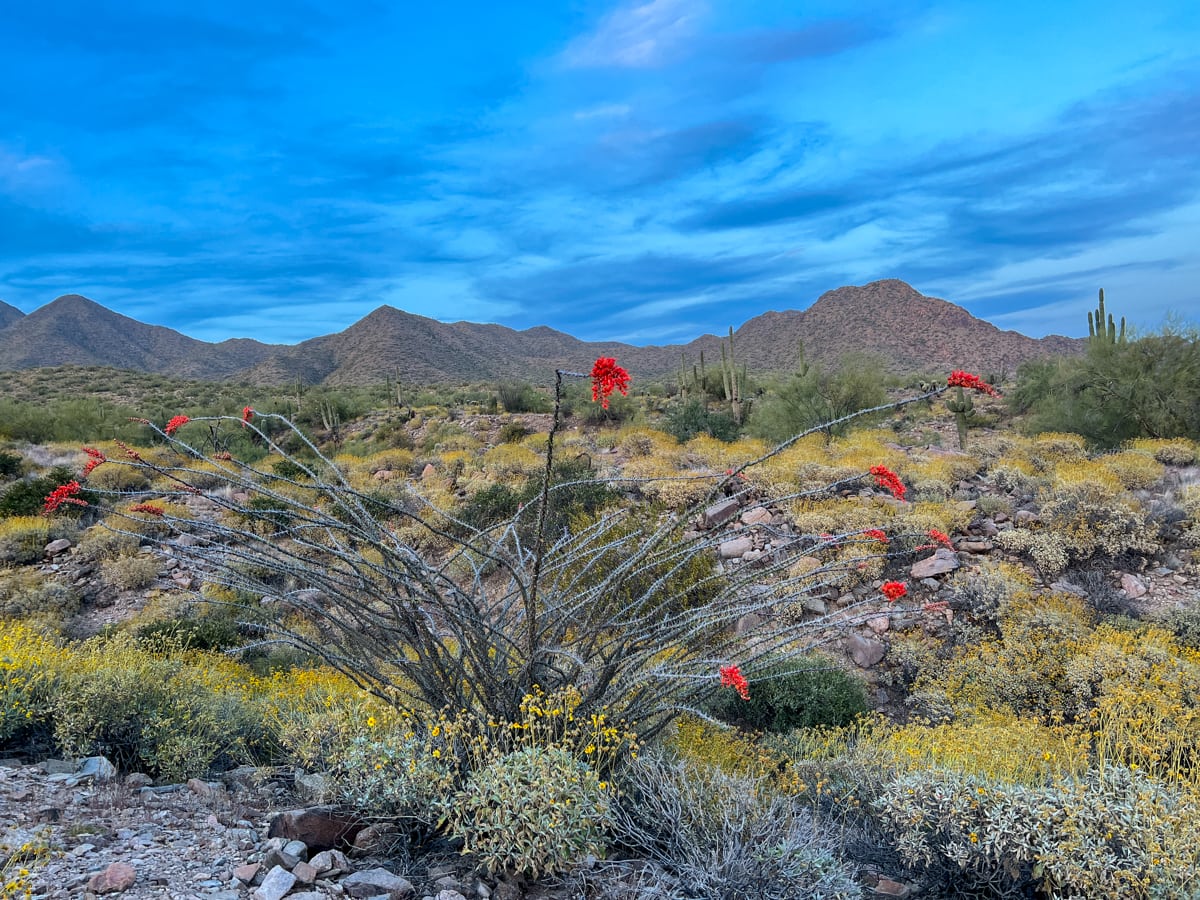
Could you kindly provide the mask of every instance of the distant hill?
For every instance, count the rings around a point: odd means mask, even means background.
[[[66,295],[26,316],[19,314],[0,329],[0,370],[67,364],[105,366],[215,380],[236,377],[260,383],[357,384],[380,382],[388,375],[416,383],[520,378],[548,382],[556,368],[583,369],[598,355],[616,356],[630,370],[644,377],[666,376],[679,369],[681,356],[694,363],[703,351],[710,366],[719,363],[721,338],[708,334],[685,345],[637,347],[615,342],[586,342],[544,326],[518,331],[500,325],[463,322],[446,323],[383,306],[341,332],[286,346],[241,339],[214,344],[194,340],[165,327],[144,325],[77,295]],[[900,280],[885,280],[826,292],[809,309],[769,312],[746,321],[735,333],[737,357],[758,374],[789,372],[795,367],[802,341],[807,358],[835,365],[845,352],[861,350],[882,356],[892,370],[941,372],[960,367],[982,372],[1013,371],[1019,363],[1035,357],[1080,351],[1083,341],[1055,336],[1039,339],[1001,330],[947,301],[924,296]]]
[[[105,366],[186,377],[218,380],[235,375],[257,364],[271,353],[274,347],[248,339],[229,340],[216,344],[195,340],[169,328],[144,324],[114,312],[80,295],[69,294],[11,322],[0,331],[0,369],[19,369],[60,365]]]
[[[22,311],[0,300],[0,330],[5,328],[25,315]]]

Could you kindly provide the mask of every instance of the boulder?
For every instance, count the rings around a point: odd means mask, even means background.
[[[712,528],[720,525],[727,521],[735,515],[739,508],[739,504],[737,498],[729,498],[708,507],[702,515],[703,528]]]
[[[311,807],[280,812],[271,819],[268,836],[303,841],[310,850],[328,850],[351,844],[363,825],[353,818],[328,807]]]
[[[99,894],[120,893],[132,887],[136,881],[136,873],[132,866],[122,862],[115,862],[102,871],[92,876],[88,882],[88,889],[94,893]]]
[[[919,580],[948,573],[960,568],[959,559],[955,551],[942,547],[937,549],[933,555],[913,564],[910,571],[912,578]]]
[[[391,900],[405,900],[416,892],[414,887],[408,880],[381,867],[374,868],[353,873],[341,881],[341,886],[349,897],[356,898],[372,898],[385,895]]]
[[[854,662],[861,668],[869,668],[881,662],[886,654],[886,645],[879,641],[855,634],[850,636],[847,641],[847,651]]]

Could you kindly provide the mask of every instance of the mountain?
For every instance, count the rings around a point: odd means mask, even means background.
[[[8,326],[26,315],[22,311],[0,300],[0,331]]]
[[[114,312],[80,295],[67,294],[0,329],[0,370],[62,365],[105,366],[203,379],[218,380],[235,375],[257,364],[276,348],[249,339],[234,339],[215,344],[192,339],[166,327],[147,325]]]
[[[289,347],[241,339],[212,344],[194,340],[165,327],[144,325],[77,295],[67,295],[0,328],[0,370],[64,364],[108,366],[215,380],[234,376],[259,383],[364,384],[395,377],[413,383],[520,378],[546,384],[556,369],[585,370],[596,356],[616,356],[626,368],[642,377],[668,376],[679,369],[683,357],[692,365],[703,351],[707,365],[719,365],[721,338],[706,334],[685,345],[637,347],[615,342],[586,342],[544,326],[519,331],[499,325],[463,322],[445,323],[383,305],[342,332],[314,338]],[[806,358],[835,366],[844,353],[858,350],[880,355],[894,371],[944,372],[957,367],[981,372],[1012,371],[1025,359],[1080,351],[1083,341],[1055,336],[1039,340],[999,329],[947,301],[924,296],[902,281],[892,279],[827,291],[809,309],[766,313],[746,321],[735,333],[736,357],[757,374],[793,371],[803,342]]]

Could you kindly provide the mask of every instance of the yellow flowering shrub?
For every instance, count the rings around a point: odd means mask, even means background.
[[[3,622],[0,628],[0,744],[7,742],[25,730],[45,723],[49,719],[51,700],[57,689],[58,673],[65,653],[57,644],[30,626],[19,622]]]
[[[0,565],[9,564],[29,564],[42,558],[44,548],[51,538],[50,520],[42,516],[15,516],[0,520]]]

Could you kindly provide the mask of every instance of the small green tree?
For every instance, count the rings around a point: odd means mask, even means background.
[[[839,419],[851,412],[883,404],[886,395],[881,378],[886,363],[878,357],[860,351],[844,354],[836,371],[826,371],[818,364],[808,361],[801,346],[799,368],[787,381],[774,387],[757,404],[750,422],[750,431],[770,441],[779,441],[792,434]],[[829,437],[841,433],[847,425],[841,424],[823,429]]]

